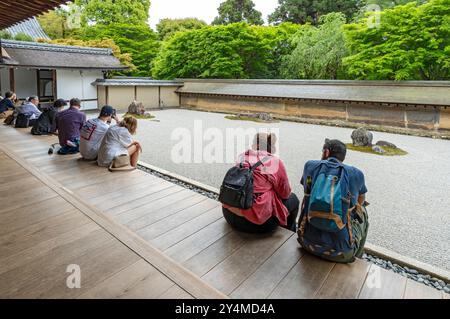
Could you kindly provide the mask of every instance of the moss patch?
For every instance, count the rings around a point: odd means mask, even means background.
[[[382,154],[374,152],[370,146],[355,146],[351,143],[347,143],[349,144],[346,144],[348,149],[354,151],[373,154],[381,156],[403,156],[408,154],[407,152],[399,148],[395,148],[381,147],[387,152],[383,154]]]
[[[152,115],[150,116],[146,116],[142,115],[132,114],[127,113],[123,116],[125,117],[129,116],[133,117],[137,119],[147,120],[151,120],[155,118],[156,117]]]
[[[245,116],[240,116],[230,115],[224,117],[229,120],[242,121],[250,121],[260,123],[279,123],[279,121],[277,120],[269,121],[265,121],[258,118],[251,117]]]

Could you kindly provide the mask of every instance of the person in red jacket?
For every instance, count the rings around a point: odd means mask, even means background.
[[[240,156],[237,165],[244,161],[244,167],[249,167],[255,165],[258,161],[262,161],[262,165],[257,168],[254,172],[254,197],[252,209],[244,210],[226,205],[223,205],[223,214],[228,223],[233,227],[239,231],[250,233],[269,233],[274,231],[279,226],[286,228],[294,232],[296,231],[296,221],[300,205],[298,197],[292,192],[284,164],[279,158],[272,154],[276,152],[275,146],[277,138],[275,134],[258,133],[255,137],[252,148]]]

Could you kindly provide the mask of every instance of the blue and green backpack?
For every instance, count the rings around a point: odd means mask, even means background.
[[[336,174],[336,167],[330,167],[326,164],[322,164],[312,187],[311,193],[309,194],[308,221],[311,225],[323,231],[330,232],[337,232],[343,229],[348,224],[348,211],[350,204],[349,195],[349,188],[348,175],[344,166],[341,163],[337,168],[340,173]],[[330,174],[333,169],[334,174]]]

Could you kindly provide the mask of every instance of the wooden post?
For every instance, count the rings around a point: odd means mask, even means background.
[[[41,94],[40,77],[40,70],[36,70],[36,74],[37,86],[37,96],[38,96],[40,100],[41,98]]]
[[[57,72],[55,68],[53,71],[52,69],[52,76],[53,84],[52,86],[53,90],[52,95],[53,93],[53,100],[56,101],[58,97],[57,94]]]
[[[16,93],[15,76],[14,68],[10,68],[9,70],[10,86],[10,91],[14,92],[15,93]]]

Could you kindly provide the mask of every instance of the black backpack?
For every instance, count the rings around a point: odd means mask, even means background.
[[[219,201],[224,204],[237,208],[244,209],[244,210],[249,209],[253,206],[253,172],[266,161],[270,157],[266,157],[249,168],[244,168],[243,163],[230,169],[225,176],[220,190]]]
[[[15,128],[28,128],[30,119],[29,121],[30,116],[26,114],[18,114],[18,115],[15,122]]]

